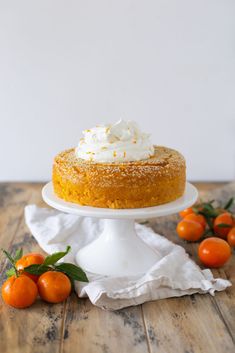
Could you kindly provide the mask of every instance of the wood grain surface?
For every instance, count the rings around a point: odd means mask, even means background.
[[[104,311],[92,305],[88,299],[79,299],[73,294],[65,303],[53,305],[38,300],[32,307],[24,310],[16,310],[7,306],[0,300],[0,353],[7,353],[48,353],[60,352],[67,353],[133,353],[137,352],[146,353],[200,353],[235,353],[235,291],[233,286],[224,291],[217,294],[213,297],[209,295],[194,295],[160,300],[133,307],[126,308],[115,312]],[[42,184],[35,183],[1,183],[0,188],[0,247],[12,252],[19,247],[23,247],[24,252],[35,251],[41,251],[37,244],[24,223],[24,205],[35,203],[40,206],[45,206],[41,198],[41,192]],[[196,255],[198,244],[187,244],[176,236],[175,228],[178,218],[175,216],[163,217],[157,221],[153,220],[147,224],[157,232],[164,235],[174,242],[184,247],[191,257],[199,263]],[[206,183],[196,184],[203,199],[216,198],[223,200],[235,194],[235,183],[226,184]],[[227,265],[218,270],[213,270],[214,275],[229,279],[233,284],[235,280],[235,263],[234,254]],[[0,264],[1,284],[5,279],[5,271],[9,266],[1,251],[0,256]]]

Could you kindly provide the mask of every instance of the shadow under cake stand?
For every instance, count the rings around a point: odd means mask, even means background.
[[[112,276],[122,276],[135,275],[144,273],[162,257],[138,237],[136,233],[134,223],[135,219],[149,219],[174,214],[194,204],[198,196],[198,191],[193,185],[187,182],[183,196],[172,202],[158,206],[134,209],[120,209],[100,208],[80,205],[62,200],[56,196],[53,190],[52,182],[50,182],[42,188],[42,196],[44,200],[49,206],[66,213],[74,214],[78,216],[102,218],[104,221],[104,227],[99,237],[78,251],[76,255],[76,263],[80,266],[87,272],[103,275]]]

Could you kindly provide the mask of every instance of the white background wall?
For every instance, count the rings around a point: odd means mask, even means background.
[[[77,144],[82,129],[91,127],[99,122],[113,122],[120,117],[137,121],[146,132],[151,132],[155,143],[177,148],[185,155],[188,165],[188,178],[192,180],[229,180],[235,178],[235,0],[229,0],[87,0],[20,0],[0,0],[0,180],[45,180],[50,178],[52,160],[56,152]]]

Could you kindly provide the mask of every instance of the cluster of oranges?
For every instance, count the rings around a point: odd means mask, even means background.
[[[196,206],[185,209],[179,214],[182,219],[177,225],[176,230],[180,238],[181,238],[187,241],[194,242],[201,240],[198,250],[198,255],[203,264],[209,267],[219,267],[225,264],[231,255],[231,247],[235,247],[235,219],[233,215],[229,210],[233,203],[233,199],[230,199],[228,203],[223,207],[213,207],[214,200],[207,203],[203,203]]]
[[[69,250],[63,253],[55,253],[45,258],[44,256],[38,253],[30,253],[20,257],[16,262],[16,257],[13,257],[4,250],[4,252],[10,261],[13,267],[7,272],[9,278],[2,284],[2,297],[5,303],[16,308],[25,308],[31,306],[36,300],[39,295],[44,300],[51,303],[58,303],[64,301],[71,293],[73,281],[75,279],[80,279],[76,275],[76,268],[80,275],[82,275],[81,279],[84,281],[88,281],[84,272],[76,266],[72,264],[60,264],[56,265],[58,259],[64,256]],[[60,268],[69,268],[68,275],[60,270]],[[70,276],[71,267],[75,274],[76,277]]]

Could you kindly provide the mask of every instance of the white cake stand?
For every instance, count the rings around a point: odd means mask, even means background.
[[[86,246],[79,250],[76,256],[76,261],[85,271],[96,274],[112,276],[135,275],[146,272],[152,265],[161,258],[160,254],[153,250],[140,239],[136,234],[134,224],[134,219],[146,219],[169,215],[176,213],[194,204],[198,196],[197,188],[187,182],[184,195],[175,201],[163,205],[136,209],[117,209],[99,208],[79,205],[74,203],[67,202],[59,198],[54,194],[52,182],[50,182],[43,187],[42,196],[45,202],[52,207],[63,212],[74,214],[80,216],[96,217],[104,219],[104,229],[98,238]]]

